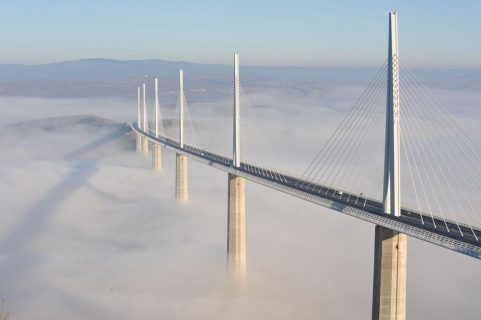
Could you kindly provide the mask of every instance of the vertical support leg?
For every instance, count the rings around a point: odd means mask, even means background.
[[[245,281],[246,273],[246,242],[245,219],[245,179],[229,173],[228,176],[228,232],[227,247],[228,269],[229,276],[238,283],[242,283]]]
[[[143,155],[147,155],[149,151],[149,140],[145,137],[141,137],[142,153]]]
[[[136,151],[139,155],[142,151],[142,138],[140,134],[136,134]]]
[[[406,316],[406,269],[407,247],[407,235],[379,226],[375,226],[375,233],[374,275],[373,292],[373,297],[372,320],[405,320]]]
[[[155,171],[161,171],[161,146],[158,144],[153,144],[152,148],[152,167],[154,170]]]
[[[176,154],[176,187],[175,194],[176,200],[181,201],[188,201],[188,166],[187,157],[183,155]]]

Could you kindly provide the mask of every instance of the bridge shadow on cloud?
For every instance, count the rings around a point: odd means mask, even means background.
[[[115,140],[132,131],[128,125],[122,125],[122,127],[91,143],[68,154],[63,158],[66,160],[71,160],[79,157],[83,155]]]
[[[4,253],[14,253],[20,250],[47,227],[51,216],[56,210],[61,203],[67,199],[93,175],[97,170],[97,161],[93,160],[90,161],[85,160],[75,163],[70,172],[63,181],[51,189],[25,213],[23,215],[23,221],[19,223],[15,230],[0,244],[0,251]]]
[[[11,233],[4,239],[0,245],[0,253],[16,253],[24,248],[38,235],[46,230],[50,221],[52,214],[56,212],[60,204],[66,200],[88,181],[98,170],[98,165],[99,159],[86,159],[81,157],[85,154],[119,138],[130,131],[123,127],[67,155],[64,160],[74,160],[73,165],[69,173],[63,180],[63,181],[52,188],[39,200],[31,206],[29,210],[23,214],[23,219]]]

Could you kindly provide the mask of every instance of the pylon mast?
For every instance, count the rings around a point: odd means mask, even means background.
[[[159,135],[159,107],[158,88],[158,80],[159,79],[155,78],[155,118],[155,136],[158,137]]]
[[[386,126],[385,143],[384,179],[383,192],[383,201],[384,213],[399,216],[401,212],[400,193],[400,109],[399,86],[399,66],[398,45],[397,16],[397,12],[390,12],[389,17],[388,69],[387,92]]]
[[[141,114],[140,97],[140,88],[138,85],[137,90],[138,105],[137,120],[137,126],[138,128],[142,128],[141,119]]]
[[[234,56],[234,102],[233,125],[233,165],[236,167],[240,167],[240,98],[239,91],[240,87],[239,76],[239,54],[236,53]]]
[[[183,71],[184,70],[180,69],[179,76],[179,143],[181,148],[183,148],[184,144],[184,99],[183,78]]]
[[[147,84],[143,83],[143,131],[147,132],[148,128],[147,110],[146,97],[146,85]]]

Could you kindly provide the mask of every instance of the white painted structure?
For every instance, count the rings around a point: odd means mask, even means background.
[[[176,200],[183,202],[188,201],[188,158],[184,155],[177,153],[176,156],[176,185],[175,194]],[[180,69],[179,74],[179,146],[182,150],[184,146],[184,100],[183,77],[183,71],[184,70]]]
[[[159,119],[160,111],[159,103],[158,90],[158,80],[159,79],[155,78],[155,103],[154,109],[155,108],[154,112],[155,114],[155,137],[158,138],[159,136]]]
[[[406,281],[407,235],[379,225],[375,229],[373,287],[372,320],[404,320],[406,316]],[[400,190],[400,116],[399,79],[398,39],[397,26],[397,13],[392,11],[389,15],[388,71],[386,122],[385,151],[384,176],[383,205],[383,212],[397,217],[401,217]]]
[[[239,89],[240,91],[239,72],[239,54],[235,52],[234,59],[234,101],[233,124],[233,167],[240,167],[240,106],[240,94]]]
[[[137,125],[140,129],[142,127],[141,120],[141,116],[140,97],[140,88],[138,85],[137,90],[137,96],[138,100],[137,107]],[[137,153],[141,153],[142,151],[142,136],[139,134],[137,134],[136,137],[136,149]]]
[[[141,114],[140,97],[140,88],[138,85],[137,90],[138,105],[137,112],[137,123],[140,128],[142,128],[141,118]]]
[[[148,130],[148,121],[147,112],[146,95],[146,85],[147,84],[143,83],[143,129],[146,133]]]
[[[245,179],[234,174],[228,173],[228,210],[227,233],[227,262],[229,274],[234,284],[243,286],[246,276],[246,257],[245,196]],[[239,62],[239,56],[236,52],[234,56],[234,101],[233,124],[233,167],[240,168],[240,101]]]
[[[184,97],[183,76],[183,71],[184,70],[180,69],[179,74],[179,143],[181,148],[183,148],[184,144]]]
[[[154,123],[155,129],[155,137],[158,138],[159,136],[159,121],[163,120],[158,118],[160,118],[160,110],[158,92],[158,80],[159,79],[155,78],[155,100],[154,105],[155,125]],[[156,171],[160,171],[161,169],[161,146],[157,144],[153,144],[152,151],[152,166],[155,172]]]
[[[143,119],[142,128],[144,132],[148,132],[148,118],[147,113],[146,94],[146,85],[147,84],[143,83]],[[149,151],[149,141],[145,136],[142,140],[142,154],[146,155]]]
[[[398,45],[397,20],[397,13],[392,11],[389,15],[389,37],[388,60],[387,104],[386,121],[385,148],[384,174],[383,199],[384,213],[396,216],[400,216],[401,211],[400,194],[400,109],[399,86],[399,68]]]

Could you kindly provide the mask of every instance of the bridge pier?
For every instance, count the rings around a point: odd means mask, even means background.
[[[142,138],[140,134],[136,134],[136,152],[140,154],[142,151]]]
[[[375,226],[375,233],[374,270],[372,316],[372,320],[404,320],[406,317],[406,279],[407,235],[379,226]]]
[[[142,146],[141,151],[141,152],[143,155],[147,155],[149,151],[149,141],[146,137],[142,137],[141,146]]]
[[[245,203],[245,179],[230,173],[228,175],[228,219],[227,242],[227,264],[229,277],[237,283],[242,283],[245,281],[246,273],[246,248]]]
[[[153,144],[152,147],[152,168],[157,172],[161,171],[161,146],[158,144]]]
[[[180,154],[176,154],[176,177],[175,196],[176,200],[184,202],[188,200],[188,164],[187,160],[188,160],[186,156]]]

